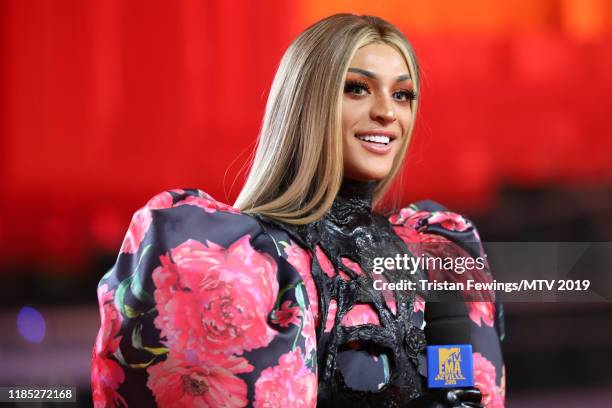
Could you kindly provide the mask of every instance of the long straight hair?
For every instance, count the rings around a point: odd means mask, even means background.
[[[371,43],[381,43],[391,45],[404,56],[417,96],[419,91],[419,71],[414,51],[405,36],[394,26],[381,18],[341,13],[330,16],[310,26],[295,39],[282,57],[270,90],[255,154],[245,183],[234,205],[246,213],[258,213],[290,224],[305,224],[318,220],[331,206],[339,190],[343,176],[341,105],[345,78],[350,62],[358,49]],[[413,119],[402,140],[401,146],[388,175],[377,183],[373,199],[374,205],[381,199],[400,169],[413,131],[418,105],[418,98],[411,102]]]

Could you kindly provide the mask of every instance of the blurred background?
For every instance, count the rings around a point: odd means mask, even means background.
[[[80,406],[90,406],[89,362],[99,322],[96,298],[96,282],[112,266],[133,212],[159,191],[172,188],[201,188],[220,201],[233,203],[244,178],[240,172],[253,149],[274,71],[286,47],[306,26],[337,11],[379,15],[397,25],[413,43],[423,71],[420,115],[404,176],[403,205],[422,198],[432,198],[476,221],[484,241],[612,241],[612,0],[540,0],[536,1],[452,0],[308,1],[0,0],[0,266],[0,385],[77,385]],[[507,368],[507,407],[608,407],[612,405],[612,306],[604,303],[506,304],[507,336],[503,344]]]

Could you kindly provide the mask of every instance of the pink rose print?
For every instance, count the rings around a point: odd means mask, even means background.
[[[338,274],[342,280],[343,279],[345,281],[349,281],[351,279],[343,270],[339,269]]]
[[[355,262],[348,258],[342,256],[341,260],[344,265],[345,266],[351,270],[357,275],[359,276],[364,275],[364,272],[361,267],[359,263]],[[350,277],[343,272],[345,271],[339,271],[340,276],[345,280],[350,280]]]
[[[318,292],[312,275],[311,266],[311,258],[310,254],[295,243],[291,241],[290,245],[285,247],[284,250],[287,257],[287,261],[297,270],[304,283],[309,301],[311,310],[313,311],[315,318],[315,324],[318,324]]]
[[[397,308],[395,296],[393,292],[393,291],[388,290],[384,290],[382,293],[384,299],[387,306],[391,312],[395,315],[397,312]],[[375,278],[384,282],[388,283],[388,281],[385,275],[381,274]]]
[[[223,211],[238,214],[240,213],[240,210],[223,203],[217,201],[211,198],[205,193],[205,197],[197,196],[189,196],[182,200],[176,203],[175,206],[186,205],[193,205],[199,207],[203,209],[208,213],[213,213],[217,211]]]
[[[400,210],[400,212],[389,217],[389,222],[394,225],[400,225],[405,227],[409,227],[416,230],[421,223],[423,219],[428,217],[430,214],[430,212],[424,211],[417,211],[411,207],[407,207]]]
[[[218,356],[212,361],[189,361],[180,353],[175,353],[171,351],[165,361],[147,368],[148,376],[147,385],[151,390],[159,407],[226,407],[235,408],[247,406],[247,385],[245,381],[239,378],[235,374],[251,371],[253,368],[243,358],[233,359],[223,356]]]
[[[495,304],[492,302],[466,302],[467,306],[468,306],[470,319],[479,326],[481,326],[481,321],[483,322],[488,326],[492,327],[494,323]]]
[[[506,365],[502,366],[502,375],[500,383],[500,389],[499,389],[502,400],[505,400],[506,390],[506,373],[505,366]]]
[[[152,216],[150,210],[146,207],[137,211],[133,216],[127,233],[120,249],[120,253],[133,253],[137,252],[144,237],[149,228],[152,221]]]
[[[465,289],[460,290],[464,300],[470,302],[495,302],[495,293],[493,290],[483,289],[479,290],[475,289],[467,289],[467,282],[470,280],[481,283],[492,283],[493,279],[486,265],[482,268],[478,267],[475,261],[469,266],[465,264],[463,273],[457,273],[452,269],[447,269],[439,267],[428,270],[428,279],[432,281],[436,280],[440,282],[445,281],[464,284]],[[467,251],[456,244],[422,244],[423,251],[427,256],[445,259],[465,259],[472,257]],[[477,311],[471,311],[474,321],[478,321],[479,312]],[[491,314],[482,312],[483,320]],[[478,306],[482,308],[486,306]]]
[[[419,253],[417,246],[411,247],[411,244],[415,244],[423,242],[450,242],[445,238],[436,234],[428,234],[426,231],[426,224],[441,223],[448,221],[448,226],[454,227],[453,223],[447,220],[448,217],[443,219],[439,214],[441,212],[431,213],[427,211],[417,211],[410,207],[400,210],[399,215],[394,215],[389,218],[390,223],[393,224],[395,233],[405,242],[413,253]],[[462,218],[456,214],[448,213],[455,216]],[[446,228],[447,224],[442,224]]]
[[[432,216],[428,218],[428,224],[440,224],[444,228],[450,231],[465,231],[471,226],[466,219],[458,214],[446,211],[437,211],[432,213]]]
[[[149,228],[152,221],[152,217],[151,210],[156,209],[171,208],[173,200],[171,194],[167,192],[163,192],[153,197],[145,206],[137,211],[133,216],[127,233],[122,244],[120,251],[122,253],[136,253]]]
[[[314,318],[310,310],[306,310],[305,316],[302,316],[303,320],[303,325],[301,334],[304,338],[305,344],[305,354],[306,358],[309,358],[311,354],[316,348],[316,334],[315,329]]]
[[[300,320],[299,318],[300,314],[300,310],[299,306],[290,307],[291,301],[287,300],[281,305],[280,309],[275,310],[273,313],[274,317],[272,320],[272,322],[281,326],[282,327],[287,327],[291,324],[300,325]]]
[[[287,257],[287,261],[296,269],[304,281],[304,277],[307,276],[312,280],[311,267],[311,257],[309,253],[305,250],[296,244],[295,242],[291,241],[289,245],[284,248],[285,253]]]
[[[278,332],[268,326],[266,320],[274,305],[278,292],[277,265],[269,255],[255,251],[249,242],[250,236],[246,234],[226,249],[209,241],[206,246],[200,242],[190,239],[173,249],[169,255],[160,257],[161,265],[153,271],[152,277],[156,287],[154,295],[159,313],[154,322],[166,339],[165,343],[169,348],[179,350],[196,350],[202,357],[213,353],[238,354],[268,345]]]
[[[480,389],[483,395],[482,400],[482,404],[487,408],[504,408],[504,398],[496,384],[496,375],[495,368],[491,362],[479,353],[473,353],[474,375],[475,386]]]
[[[422,312],[424,313],[425,309],[425,302],[423,298],[421,296],[417,295],[415,296],[415,300],[413,304],[413,313]]]
[[[414,208],[410,207],[405,207],[407,208],[402,208],[399,213],[399,217],[398,221],[400,221],[408,219],[418,212]]]
[[[393,297],[393,294],[390,294],[390,296],[385,296],[385,300],[387,305],[393,314],[396,315],[397,311],[397,307],[396,302]]]
[[[409,250],[414,254],[424,255],[428,257],[444,259],[449,258],[471,258],[471,255],[458,245],[439,235],[434,234],[420,233],[407,227],[394,227],[395,232],[406,244]],[[433,268],[428,271],[428,277],[430,281],[436,280],[440,282],[446,281],[453,282],[461,282],[465,284],[470,279],[481,283],[492,282],[492,278],[485,263],[485,269],[481,269],[473,262],[470,267],[465,267],[463,274],[456,273],[452,270],[447,270],[443,268]],[[477,290],[463,290],[462,293],[466,301],[476,301],[493,302],[495,298],[495,292],[486,290]],[[476,311],[473,315],[474,322],[478,321]],[[483,320],[488,314],[483,314]],[[486,323],[491,320],[485,320]]]
[[[114,303],[114,290],[108,291],[108,285],[104,284],[98,288],[99,308],[101,320],[101,326],[97,336],[96,341],[92,355],[92,368],[91,377],[94,405],[97,407],[103,407],[112,402],[117,405],[127,406],[126,402],[115,390],[123,383],[125,379],[125,375],[120,365],[109,357],[118,349],[121,337],[117,337],[122,323],[122,318],[120,313],[116,309]]]
[[[379,326],[380,322],[378,315],[374,310],[371,305],[367,304],[356,304],[342,317],[341,325],[348,327],[366,324],[371,324]]]
[[[254,407],[259,408],[293,408],[316,407],[317,391],[317,377],[311,370],[306,367],[299,346],[294,351],[281,355],[277,366],[270,367],[262,371],[261,375],[255,384],[255,396]]]
[[[450,241],[444,237],[439,235],[426,233],[427,232],[421,232],[408,226],[394,226],[393,228],[395,233],[401,238],[413,254],[419,254],[422,252],[420,244],[423,243],[449,243]]]
[[[95,408],[101,408],[109,406],[116,406],[127,407],[127,403],[124,399],[116,390],[125,380],[125,375],[122,369],[117,362],[94,353],[92,357],[92,370],[91,374],[93,401]]]
[[[162,192],[156,195],[149,200],[145,206],[147,208],[152,209],[150,210],[157,209],[163,209],[172,207],[173,200],[172,196],[168,191]]]
[[[324,332],[330,332],[332,329],[334,325],[337,312],[337,302],[335,299],[331,299],[329,304],[327,317]]]
[[[403,226],[394,226],[393,228],[395,233],[408,245],[414,243],[418,243],[420,240],[420,233],[416,230],[412,228]],[[410,245],[408,248],[411,249]]]
[[[96,354],[113,354],[117,349],[122,337],[115,337],[119,333],[122,322],[122,317],[115,307],[114,300],[114,290],[109,291],[107,283],[97,288],[97,293],[99,301],[99,310],[101,321],[101,326],[97,336],[94,350]]]

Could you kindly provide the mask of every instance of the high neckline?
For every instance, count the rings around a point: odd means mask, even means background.
[[[350,201],[352,205],[356,205],[360,207],[367,208],[371,210],[374,190],[375,190],[377,183],[376,181],[360,181],[347,178],[344,178],[341,185],[337,196],[336,201]]]
[[[345,178],[335,199],[325,218],[329,219],[336,224],[350,225],[354,226],[367,224],[371,224],[373,195],[376,185],[376,181],[359,181]]]

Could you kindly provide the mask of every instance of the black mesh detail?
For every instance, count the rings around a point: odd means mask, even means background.
[[[416,293],[404,291],[393,292],[397,310],[395,314],[390,310],[381,292],[374,289],[373,282],[377,277],[372,274],[374,257],[394,257],[398,254],[411,254],[402,240],[396,235],[387,219],[371,210],[372,195],[376,182],[360,182],[345,180],[337,197],[329,211],[319,221],[303,226],[288,225],[262,216],[257,216],[262,222],[271,224],[284,230],[312,256],[312,272],[319,294],[319,322],[316,329],[318,348],[318,407],[399,407],[422,394],[424,389],[423,379],[418,372],[418,355],[423,353],[426,345],[423,331],[411,323],[414,300]],[[337,353],[348,343],[354,341],[366,343],[389,351],[390,377],[386,384],[377,391],[363,391],[351,389],[345,383],[336,361]],[[344,328],[340,323],[345,314],[357,303],[369,303],[379,316],[380,326],[370,324]],[[421,271],[413,275],[388,270],[382,274],[389,283],[405,279],[425,279],[425,274]],[[335,276],[329,277],[323,270],[317,259],[316,252],[317,245],[327,256],[335,269]],[[331,299],[336,299],[338,308],[333,329],[328,333],[323,333]],[[359,275],[342,263],[341,258],[347,258],[359,264],[365,275]],[[351,280],[344,280],[339,274],[342,270]]]

